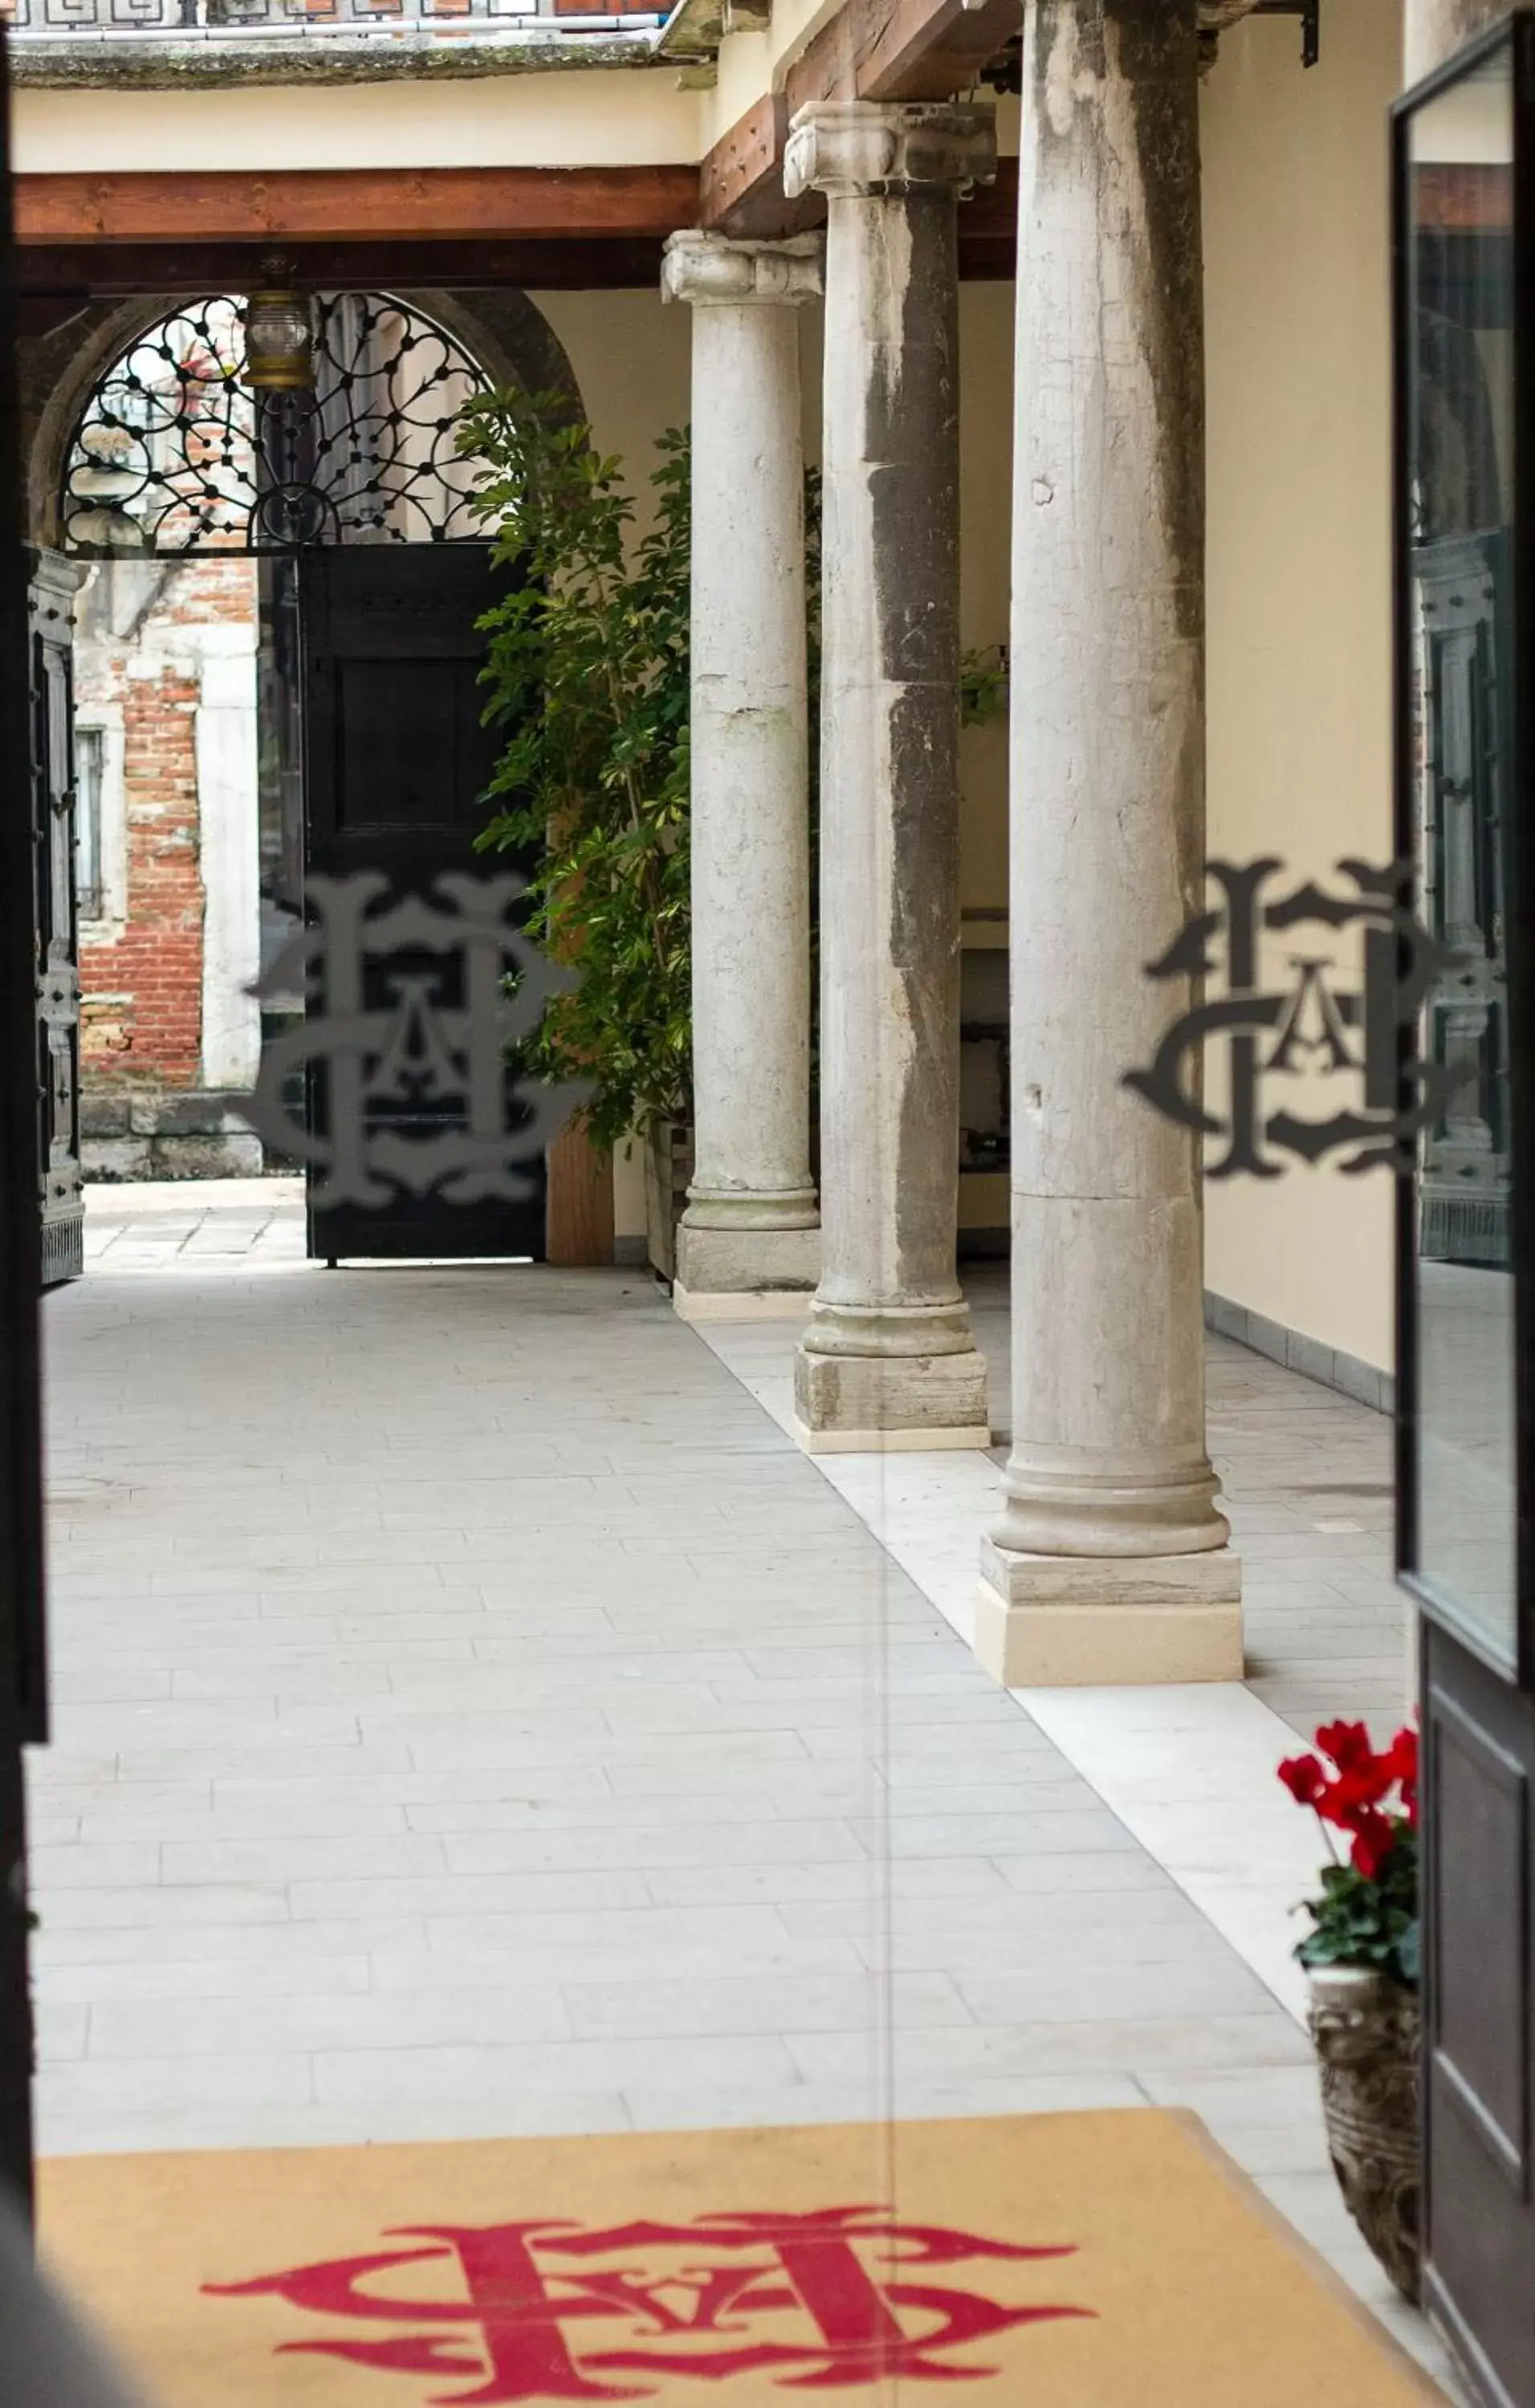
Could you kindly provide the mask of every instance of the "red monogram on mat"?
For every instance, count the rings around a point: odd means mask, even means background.
[[[976,2289],[927,2280],[927,2270],[973,2260],[1025,2261],[1072,2255],[1070,2246],[1024,2246],[933,2226],[901,2223],[882,2208],[840,2207],[815,2212],[712,2214],[683,2224],[639,2221],[595,2230],[553,2221],[401,2228],[387,2237],[422,2243],[296,2268],[242,2283],[205,2286],[217,2297],[276,2296],[312,2313],[396,2327],[393,2336],[302,2339],[279,2345],[381,2371],[466,2382],[470,2388],[431,2389],[423,2398],[462,2408],[497,2403],[647,2399],[667,2374],[719,2384],[754,2372],[796,2388],[851,2386],[897,2376],[911,2382],[984,2376],[998,2370],[955,2353],[1029,2322],[1091,2314],[1074,2305],[1009,2305]]]

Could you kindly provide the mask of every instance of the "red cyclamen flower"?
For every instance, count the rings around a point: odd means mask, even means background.
[[[1351,1860],[1356,1870],[1367,1880],[1373,1881],[1379,1878],[1396,1844],[1398,1828],[1389,1818],[1374,1810],[1365,1809],[1354,1829],[1351,1847]]]
[[[1411,1726],[1405,1726],[1397,1732],[1383,1760],[1391,1770],[1393,1779],[1399,1784],[1403,1812],[1410,1825],[1416,1828],[1419,1757],[1418,1735]]]
[[[1297,1801],[1304,1805],[1315,1806],[1327,1788],[1327,1775],[1319,1759],[1313,1755],[1303,1755],[1282,1761],[1278,1768],[1278,1778]]]
[[[1341,1719],[1318,1727],[1315,1734],[1315,1745],[1342,1771],[1362,1771],[1376,1761],[1366,1725],[1362,1721],[1350,1723]]]

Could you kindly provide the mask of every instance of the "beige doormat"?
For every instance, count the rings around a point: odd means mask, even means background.
[[[683,2408],[783,2408],[808,2395],[941,2408],[1289,2408],[1328,2397],[1359,2408],[1422,2408],[1442,2399],[1187,2115],[1149,2111],[853,2127],[49,2160],[40,2170],[45,2257],[162,2408],[381,2408],[630,2401]]]

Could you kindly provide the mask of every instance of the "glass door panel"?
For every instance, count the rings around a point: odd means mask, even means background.
[[[1432,1611],[1494,1663],[1512,1670],[1517,1656],[1513,1282],[1510,1244],[1510,1125],[1506,894],[1512,758],[1513,249],[1513,62],[1507,50],[1413,113],[1406,131],[1405,494],[1408,698],[1413,784],[1413,835],[1424,913],[1435,935],[1459,957],[1428,1000],[1423,1054],[1455,1074],[1445,1110],[1421,1146],[1413,1214],[1412,1306],[1417,1327],[1416,1398],[1408,1562]]]

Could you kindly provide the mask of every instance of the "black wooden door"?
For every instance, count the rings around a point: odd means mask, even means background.
[[[373,872],[387,881],[392,898],[430,897],[442,873],[495,874],[518,866],[502,853],[487,859],[473,851],[498,743],[482,723],[485,639],[475,624],[496,591],[488,546],[446,542],[435,547],[357,546],[308,553],[300,565],[305,701],[306,875],[342,877]],[[380,1205],[319,1205],[319,1175],[309,1172],[308,1251],[316,1257],[544,1257],[546,1181],[542,1162],[523,1163],[533,1191],[521,1200],[453,1202],[438,1192],[419,1196],[401,1191]],[[450,955],[399,954],[363,967],[363,1008],[380,1010],[414,991],[433,1011],[465,1009],[464,964]],[[440,1079],[423,1075],[413,1090],[366,1097],[362,1106],[366,1129],[419,1140],[462,1121],[464,1106]],[[343,1101],[321,1050],[311,1059],[308,1105],[311,1128],[323,1136]]]
[[[1444,2325],[1483,2395],[1499,2408],[1529,2408],[1535,2398],[1535,2171],[1532,2165],[1531,2086],[1535,2058],[1535,1995],[1531,1951],[1535,1919],[1535,1702],[1431,1621],[1425,1621],[1424,1733],[1427,1941],[1426,1992],[1427,2304]]]
[[[1527,973],[1509,941],[1524,922],[1508,905],[1522,850],[1508,810],[1514,756],[1509,546],[1499,530],[1433,536],[1412,546],[1421,746],[1416,835],[1424,917],[1456,958],[1430,996],[1424,1026],[1427,1055],[1455,1078],[1442,1118],[1427,1134],[1402,1226],[1405,1280],[1402,1357],[1404,1564],[1423,1601],[1426,2243],[1427,2300],[1486,2399],[1500,2408],[1535,2408],[1535,2186],[1531,2088],[1535,2074],[1535,1698],[1530,1695],[1520,1537],[1520,1453],[1529,1442],[1529,1300],[1514,1269],[1510,1231],[1521,1221],[1520,1166],[1529,1159],[1529,1061],[1515,997]]]
[[[25,566],[22,551],[14,361],[16,356],[4,29],[0,27],[0,1427],[6,1437],[0,1466],[0,2188],[24,2202],[31,2192],[31,2046],[22,1743],[47,1738],[43,1621],[37,1319],[39,1273],[36,969],[29,724],[29,644]]]
[[[38,1191],[42,1227],[41,1279],[48,1287],[79,1276],[83,1269],[83,1196],[79,1154],[79,1009],[72,679],[73,604],[79,580],[75,565],[55,552],[33,552],[30,590],[30,673],[38,1114]]]
[[[1418,1065],[1432,1064],[1442,1080],[1399,1202],[1399,1568],[1420,1606],[1424,1953],[1425,2303],[1453,2343],[1475,2397],[1492,2408],[1535,2408],[1535,860],[1527,583],[1533,566],[1514,488],[1529,403],[1515,391],[1529,348],[1513,306],[1528,272],[1517,264],[1511,207],[1515,177],[1485,166],[1488,126],[1503,123],[1512,145],[1514,93],[1530,87],[1528,23],[1520,67],[1506,37],[1469,64],[1465,91],[1432,82],[1399,106],[1396,132],[1396,852],[1414,861],[1424,917],[1452,960],[1441,968],[1412,1037],[1405,1089],[1414,1103],[1431,1095]],[[1473,224],[1451,218],[1436,196],[1463,171],[1490,197]]]

